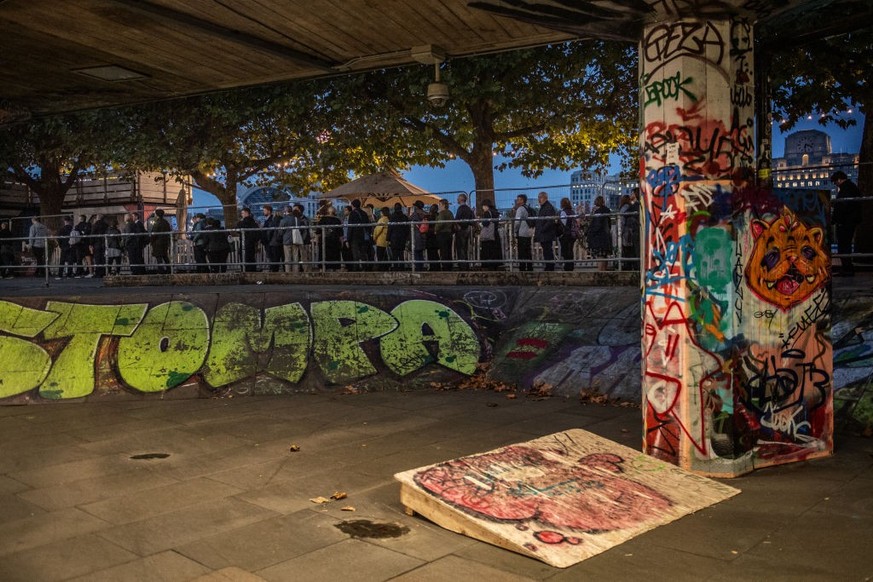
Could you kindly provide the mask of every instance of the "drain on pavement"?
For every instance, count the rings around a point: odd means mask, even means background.
[[[352,520],[341,522],[335,526],[343,532],[356,538],[397,538],[410,532],[409,528],[398,524],[388,523],[376,523],[369,520]]]
[[[135,460],[140,460],[163,459],[167,458],[171,455],[167,453],[144,453],[131,456],[130,459]]]

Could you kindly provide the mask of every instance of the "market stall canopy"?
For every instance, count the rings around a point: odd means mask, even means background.
[[[406,207],[412,206],[416,201],[420,200],[426,204],[439,203],[440,197],[427,191],[420,187],[415,185],[393,172],[382,172],[361,177],[323,194],[321,198],[332,199],[340,198],[348,200],[361,199],[363,205],[371,204],[378,209],[384,206],[392,207],[396,202]]]

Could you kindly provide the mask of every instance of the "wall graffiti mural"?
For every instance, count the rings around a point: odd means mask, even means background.
[[[451,288],[433,292],[414,290],[367,293],[365,300],[339,289],[315,300],[306,293],[260,293],[224,296],[208,293],[179,298],[159,292],[146,301],[129,302],[121,297],[98,304],[35,298],[0,300],[0,403],[78,399],[120,393],[160,396],[168,391],[188,390],[191,396],[274,393],[340,388],[353,384],[365,389],[401,389],[455,381],[480,373],[523,390],[546,380],[556,386],[555,395],[574,396],[594,386],[611,395],[634,399],[639,392],[638,310],[633,289],[596,289],[567,291],[523,288],[487,289]]]
[[[642,343],[645,446],[647,453],[707,474],[737,475],[757,467],[826,454],[832,450],[832,376],[830,324],[829,256],[825,239],[827,203],[823,195],[779,194],[759,190],[751,183],[755,165],[753,38],[752,24],[742,20],[680,20],[647,26],[640,50],[640,86],[644,99],[640,175],[646,221],[642,307],[644,323]]]
[[[359,300],[312,301],[306,309],[299,301],[261,309],[238,302],[224,303],[211,318],[199,304],[175,300],[151,305],[144,303],[101,305],[48,301],[41,310],[0,300],[0,398],[9,398],[35,390],[41,399],[71,399],[89,396],[104,381],[97,378],[97,358],[111,362],[116,384],[137,393],[165,392],[194,378],[209,388],[219,388],[263,374],[294,386],[313,367],[326,384],[345,384],[376,374],[378,364],[402,379],[432,364],[461,375],[474,374],[480,355],[479,335],[450,307],[432,300],[412,299],[398,302],[389,312]]]

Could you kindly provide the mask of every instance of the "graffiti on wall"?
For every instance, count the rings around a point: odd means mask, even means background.
[[[640,177],[646,220],[643,284],[643,400],[645,408],[646,449],[652,455],[706,472],[737,475],[755,466],[808,457],[831,450],[832,384],[831,348],[827,334],[830,319],[829,258],[824,239],[826,205],[819,195],[778,197],[751,184],[755,160],[753,40],[752,24],[742,20],[682,20],[648,26],[641,44],[640,87],[646,98],[641,145]]]
[[[297,302],[260,309],[243,303],[228,303],[217,309],[211,320],[204,309],[188,301],[169,301],[152,306],[145,304],[98,305],[48,301],[42,310],[0,300],[0,399],[35,391],[45,399],[69,399],[89,396],[101,382],[97,377],[97,358],[110,362],[117,384],[134,392],[153,393],[173,389],[197,375],[208,388],[221,388],[261,374],[295,385],[313,368],[329,385],[353,382],[377,373],[377,365],[402,379],[432,364],[465,376],[475,373],[480,356],[480,341],[470,324],[448,306],[431,300],[409,299],[387,311],[360,301],[315,301],[307,309]]]

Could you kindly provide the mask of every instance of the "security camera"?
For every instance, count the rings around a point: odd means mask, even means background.
[[[449,89],[446,84],[438,82],[428,84],[427,94],[427,98],[430,103],[437,107],[445,106],[449,98]]]

